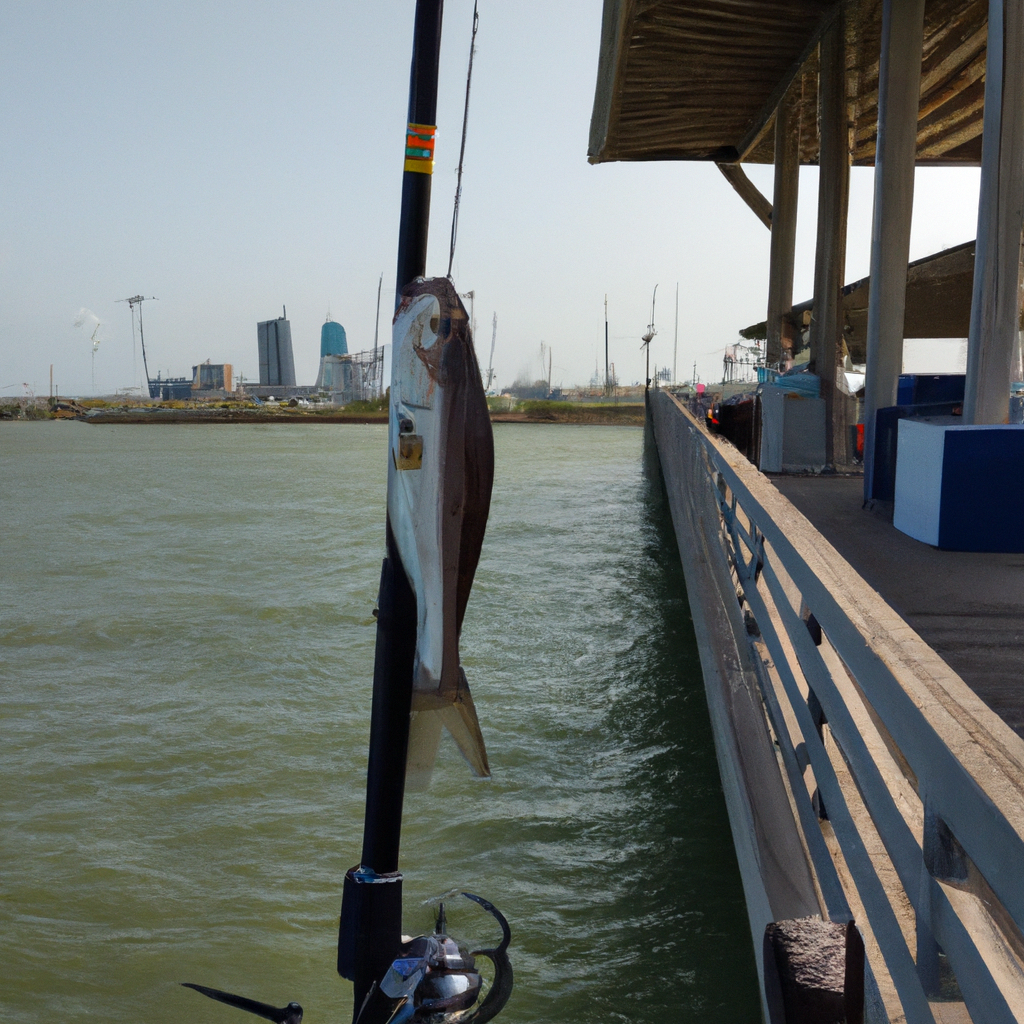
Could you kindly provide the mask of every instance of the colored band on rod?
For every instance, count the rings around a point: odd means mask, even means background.
[[[432,174],[433,170],[436,126],[409,123],[407,130],[404,171]]]

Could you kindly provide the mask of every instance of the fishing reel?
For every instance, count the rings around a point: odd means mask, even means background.
[[[484,1024],[494,1018],[507,1002],[513,988],[513,972],[507,953],[511,933],[507,920],[489,901],[470,893],[462,893],[465,897],[477,903],[495,917],[502,929],[503,939],[497,947],[469,952],[448,934],[444,904],[440,904],[434,933],[413,938],[403,945],[402,955],[394,960],[379,985],[378,994],[392,1001],[392,1012],[387,1024]],[[483,981],[474,961],[479,955],[490,959],[494,968],[494,978],[484,999],[478,1003]],[[363,1008],[364,1012],[373,1000],[372,992]]]

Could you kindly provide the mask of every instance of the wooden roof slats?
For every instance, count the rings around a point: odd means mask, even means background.
[[[825,10],[835,0],[781,0],[775,4],[757,0],[605,0],[605,20],[591,143],[592,159],[651,159],[663,154],[678,159],[708,159],[735,148],[755,126],[755,120],[780,80],[790,72]],[[618,26],[617,39],[608,36]]]
[[[605,0],[605,23],[590,146],[590,161],[668,159],[769,163],[774,157],[773,112],[789,88],[797,89],[800,163],[818,163],[817,97],[818,39],[837,11],[837,0]],[[980,155],[987,34],[987,0],[926,0],[918,152],[919,163],[978,164]],[[876,147],[881,0],[847,0],[847,91],[851,130],[851,162],[872,166]]]
[[[977,163],[980,158],[980,147],[960,148],[980,137],[987,35],[987,5],[973,0],[931,0],[926,8],[919,120],[918,160],[922,163],[964,162]],[[877,125],[878,63],[877,56],[864,66],[854,119],[853,164],[872,165],[874,158]],[[871,42],[865,37],[860,44],[862,54],[869,44],[877,51],[877,32],[870,32]],[[871,17],[880,33],[878,4]],[[866,19],[860,23],[863,29],[868,27]]]

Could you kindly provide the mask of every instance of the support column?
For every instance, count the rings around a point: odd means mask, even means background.
[[[1024,0],[990,0],[989,8],[981,182],[964,411],[965,424],[995,424],[1007,422],[1009,410],[1009,387],[1012,364],[1019,344],[1021,234],[1024,226],[1024,47]]]
[[[792,332],[783,323],[783,315],[792,308],[799,179],[799,108],[800,86],[796,82],[785,95],[776,112],[775,133],[775,164],[767,319],[766,364],[770,367],[776,366],[792,348]]]
[[[840,438],[845,431],[845,416],[837,416],[836,375],[844,325],[841,301],[844,277],[849,185],[849,141],[845,81],[845,19],[842,4],[835,19],[823,35],[820,44],[819,103],[820,142],[819,155],[819,184],[814,299],[810,331],[811,369],[821,378],[821,395],[825,402],[825,457],[827,465],[834,465],[837,455],[845,462],[845,444],[835,445],[835,427],[840,426]]]
[[[864,456],[865,501],[873,497],[876,410],[895,404],[899,376],[902,371],[904,322],[914,184],[925,0],[884,0],[880,57],[878,123],[875,162],[864,416],[865,437]]]

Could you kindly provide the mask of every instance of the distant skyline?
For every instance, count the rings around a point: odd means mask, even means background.
[[[180,2],[167,6],[86,0],[72,5],[43,1],[0,9],[0,87],[3,91],[0,238],[0,399],[18,396],[24,382],[45,395],[51,362],[61,394],[91,394],[93,358],[97,393],[141,384],[142,358],[133,349],[127,295],[156,295],[144,308],[150,372],[180,377],[201,361],[230,362],[237,378],[258,379],[256,324],[289,309],[298,382],[314,383],[321,325],[328,313],[347,330],[350,352],[372,347],[378,277],[384,273],[380,339],[389,343],[413,12],[413,0],[360,3]],[[541,341],[553,351],[553,384],[569,387],[604,370],[604,295],[608,295],[611,358],[623,383],[640,381],[645,367],[639,340],[649,320],[652,290],[659,284],[652,364],[671,365],[675,286],[679,282],[679,377],[720,378],[722,351],[742,327],[764,318],[769,235],[712,165],[677,163],[587,165],[586,151],[598,56],[601,4],[482,1],[454,279],[459,292],[475,291],[479,358],[486,367],[493,313],[497,312],[496,384],[541,375]],[[472,11],[472,0],[446,3],[428,273],[446,271]],[[975,237],[978,171],[929,169],[918,173],[912,259]],[[867,274],[872,171],[853,169],[846,280]],[[795,297],[811,295],[817,170],[802,171]],[[88,331],[73,324],[83,307],[100,319],[95,358]],[[771,167],[752,167],[747,173],[771,197]]]

